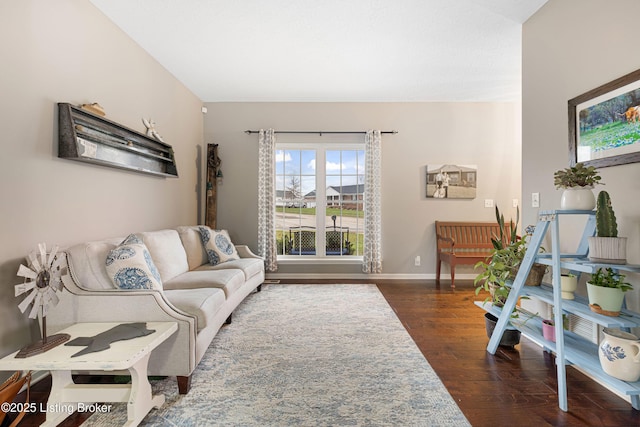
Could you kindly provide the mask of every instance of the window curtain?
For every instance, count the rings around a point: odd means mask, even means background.
[[[275,135],[274,129],[263,130],[261,129],[259,133],[259,160],[258,183],[258,252],[265,260],[265,270],[269,272],[277,271],[277,250],[275,234]]]
[[[368,273],[382,273],[381,228],[381,132],[378,130],[371,130],[366,132],[365,143],[365,158],[364,209],[364,242],[363,265],[363,272]]]

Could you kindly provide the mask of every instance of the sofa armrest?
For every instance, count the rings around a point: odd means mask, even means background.
[[[59,302],[57,306],[50,308],[47,317],[47,333],[55,333],[78,322],[138,322],[169,321],[176,322],[179,330],[167,341],[167,345],[185,351],[175,351],[164,360],[156,361],[160,366],[159,370],[165,371],[169,374],[188,375],[195,369],[196,363],[195,354],[197,331],[197,318],[178,309],[168,301],[162,290],[90,290],[79,286],[74,279],[73,271],[63,277],[64,289],[58,294]],[[66,265],[66,257],[61,264]]]
[[[235,245],[235,247],[238,253],[241,258],[250,258],[263,259],[264,261],[264,258],[260,256],[253,253],[250,248],[246,245]]]

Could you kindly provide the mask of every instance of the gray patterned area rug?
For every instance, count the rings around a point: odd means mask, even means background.
[[[152,382],[154,393],[165,393],[166,403],[159,409],[152,409],[141,425],[178,426],[466,426],[470,425],[456,404],[375,285],[278,285],[265,285],[262,292],[250,295],[235,311],[232,324],[222,328],[214,340],[192,377],[192,387],[188,395],[178,395],[175,377]],[[123,425],[126,420],[126,405],[115,404],[111,413],[92,415],[84,425],[95,426]]]

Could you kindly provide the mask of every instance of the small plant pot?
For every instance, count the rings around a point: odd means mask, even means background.
[[[565,188],[562,194],[560,206],[562,210],[593,210],[596,206],[596,201],[591,187],[575,187],[573,188]]]
[[[624,292],[618,288],[612,288],[592,285],[590,282],[587,282],[587,290],[589,305],[591,310],[599,314],[615,317],[619,316],[624,300]]]
[[[542,323],[542,327],[543,337],[548,341],[554,342],[556,341],[555,332],[555,326],[553,321],[551,320],[543,320]]]
[[[542,282],[543,277],[547,270],[547,266],[542,264],[534,263],[531,268],[527,277],[525,281],[525,286],[539,286]],[[519,268],[512,268],[510,278],[513,280],[517,274]]]
[[[561,287],[561,293],[562,299],[571,300],[575,299],[574,293],[577,288],[577,277],[572,275],[571,276],[564,274],[560,277]]]
[[[627,237],[599,237],[595,236],[588,238],[589,250],[589,260],[593,262],[615,264],[626,264],[626,255]]]
[[[508,347],[512,347],[520,343],[521,332],[519,330],[511,329],[505,329],[498,345]],[[485,313],[485,324],[487,336],[491,338],[498,320],[495,316],[490,313]]]

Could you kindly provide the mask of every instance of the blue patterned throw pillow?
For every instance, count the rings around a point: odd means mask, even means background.
[[[208,227],[200,226],[199,230],[203,246],[207,254],[210,265],[216,265],[227,261],[240,259],[236,249],[231,240],[227,231],[225,230],[213,230]]]
[[[119,246],[110,251],[106,259],[106,269],[115,286],[122,289],[162,289],[160,273],[155,265],[147,248],[139,237],[134,234],[130,234]]]

